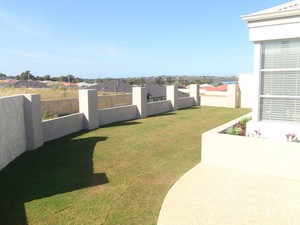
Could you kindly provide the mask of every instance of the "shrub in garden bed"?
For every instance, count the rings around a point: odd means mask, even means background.
[[[251,118],[246,117],[244,118],[243,118],[237,123],[233,126],[228,128],[226,131],[226,134],[234,135],[245,136],[246,134],[246,125],[249,120],[251,120]]]

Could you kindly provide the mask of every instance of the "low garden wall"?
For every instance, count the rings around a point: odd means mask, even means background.
[[[76,113],[80,112],[79,111],[79,99],[77,98],[73,98],[71,99],[49,100],[45,101],[41,101],[41,107],[42,113],[49,114],[66,115]],[[132,94],[124,94],[120,95],[108,95],[98,96],[98,108],[101,109],[109,108],[127,105],[131,105],[132,103]]]
[[[43,121],[43,134],[44,142],[56,139],[63,136],[79,131],[83,129],[83,113],[77,113],[75,114],[69,115],[49,120]]]
[[[5,167],[8,163],[21,154],[27,150],[26,142],[25,121],[24,123],[25,118],[24,111],[24,99],[23,95],[19,95],[21,96],[3,97],[0,98],[0,159],[0,170]]]
[[[191,107],[194,105],[194,98],[192,97],[185,97],[183,98],[179,98],[178,101],[178,109],[181,109]]]
[[[198,85],[194,85],[191,91],[192,98],[178,99],[177,87],[171,86],[167,87],[167,96],[168,100],[159,102],[147,103],[147,95],[146,88],[142,87],[134,87],[131,101],[135,103],[134,105],[122,106],[104,109],[99,109],[99,102],[97,94],[97,90],[79,90],[79,112],[69,115],[48,120],[42,121],[42,105],[39,94],[29,94],[11,97],[6,97],[0,98],[0,130],[1,134],[0,157],[0,169],[4,168],[5,166],[19,155],[27,150],[34,150],[38,148],[48,141],[56,139],[83,129],[90,130],[96,129],[100,126],[115,122],[143,118],[148,116],[162,113],[177,109],[178,100],[182,106],[195,105],[199,105],[199,90]],[[48,105],[55,105],[54,102]]]
[[[214,95],[201,95],[201,105],[206,106],[213,106],[220,107],[235,108],[240,107],[240,93],[238,85],[234,84],[229,84],[227,87],[227,92],[222,92],[222,95],[218,95],[216,91]]]
[[[99,126],[100,126],[108,124],[115,122],[130,120],[138,118],[137,117],[137,109],[135,105],[132,105],[128,106],[123,106],[105,109],[100,109],[99,112]]]
[[[245,170],[247,171],[288,178],[300,180],[300,150],[299,152],[300,143],[296,143],[284,141],[280,141],[250,137],[232,135],[220,133],[235,124],[242,118],[235,120],[211,130],[202,134],[201,162],[203,163],[216,165],[225,167]]]
[[[152,102],[147,103],[147,108],[148,116],[159,114],[163,113],[168,112],[171,110],[171,102],[167,100],[166,101],[162,101]]]

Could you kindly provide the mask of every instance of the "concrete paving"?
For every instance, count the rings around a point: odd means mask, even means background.
[[[178,180],[170,190],[163,203],[158,220],[158,225],[258,225],[300,225],[300,180],[295,180],[246,172],[244,171],[203,164],[199,164]]]

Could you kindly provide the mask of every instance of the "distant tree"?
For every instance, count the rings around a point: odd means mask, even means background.
[[[4,79],[7,78],[6,74],[0,73],[0,79]]]
[[[60,82],[68,82],[68,77],[66,76],[60,76],[59,79]]]
[[[166,84],[169,85],[170,85],[175,81],[172,76],[167,76],[166,79]]]
[[[19,75],[17,77],[18,80],[26,80],[30,79],[34,80],[35,79],[34,75],[31,74],[29,70],[28,70],[24,72],[23,72]]]
[[[78,83],[83,81],[84,80],[78,77],[75,78],[75,83]]]
[[[44,78],[44,80],[51,80],[51,76],[49,75],[45,75]]]
[[[153,81],[153,84],[164,84],[164,82],[161,76],[157,76],[159,77],[155,77]]]
[[[35,80],[43,81],[44,79],[44,77],[38,76],[37,77],[36,75]]]

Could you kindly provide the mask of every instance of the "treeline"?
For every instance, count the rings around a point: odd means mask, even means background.
[[[51,77],[50,75],[40,76],[35,76],[28,70],[16,76],[7,76],[6,74],[0,73],[0,79],[10,79],[27,80],[52,81],[66,82],[75,83],[81,82],[94,83],[104,83],[113,80],[122,80],[126,83],[132,85],[158,84],[167,85],[176,85],[182,87],[188,86],[190,84],[212,84],[217,85],[221,84],[226,81],[227,82],[237,82],[237,76],[227,76],[223,77],[217,76],[176,76],[164,75],[160,76],[138,77],[117,78],[119,79],[113,78],[106,78],[88,79],[84,78],[76,77],[70,74],[68,75],[64,75],[57,77]]]

